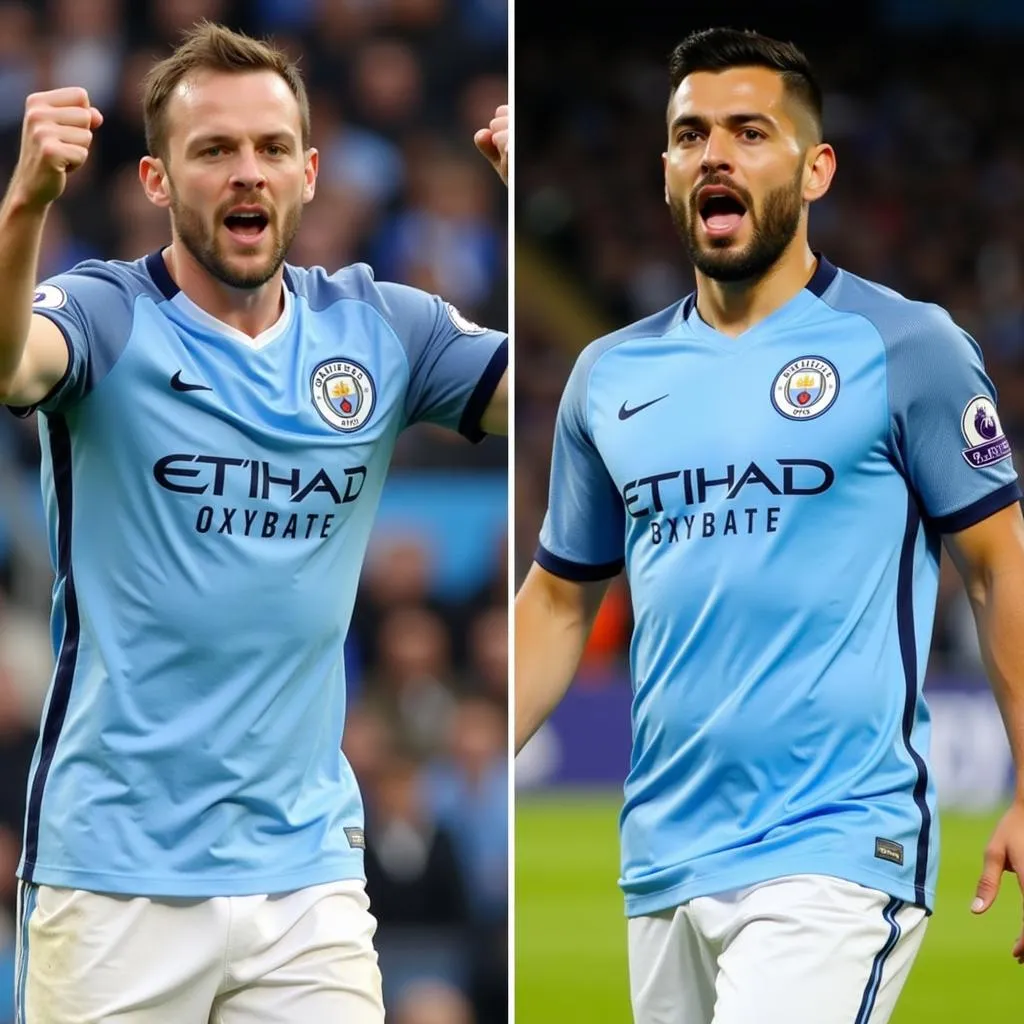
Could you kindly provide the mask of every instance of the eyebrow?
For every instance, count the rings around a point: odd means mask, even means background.
[[[735,128],[745,124],[756,123],[772,129],[777,129],[778,125],[774,119],[764,114],[751,112],[731,114],[724,118],[724,125]],[[677,117],[671,123],[670,130],[673,134],[683,128],[689,128],[706,129],[710,122],[709,118],[699,115],[689,115],[685,114]]]
[[[231,143],[237,140],[237,136],[230,135],[225,133],[214,133],[200,136],[189,141],[189,148],[193,148],[226,143]],[[292,142],[296,139],[293,133],[284,129],[264,133],[258,137],[258,142],[263,143],[278,141],[285,141]]]

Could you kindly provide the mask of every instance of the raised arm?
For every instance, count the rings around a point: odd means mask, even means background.
[[[59,301],[59,296],[37,295],[36,289],[41,241],[49,206],[62,194],[69,174],[85,163],[95,130],[103,120],[99,112],[89,104],[88,94],[82,88],[64,88],[28,96],[19,159],[0,211],[0,403],[21,406],[33,405],[43,399],[65,374],[70,357],[62,333],[51,320],[31,314],[34,300]]]

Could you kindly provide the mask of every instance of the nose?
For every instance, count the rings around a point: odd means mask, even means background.
[[[701,169],[704,176],[714,172],[730,173],[733,169],[732,154],[729,132],[721,130],[716,127],[709,132],[702,159]]]
[[[231,186],[240,191],[250,191],[263,188],[266,183],[266,177],[255,150],[251,148],[244,148],[239,150],[231,170]]]

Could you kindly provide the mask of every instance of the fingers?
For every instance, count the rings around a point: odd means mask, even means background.
[[[91,144],[93,139],[93,132],[88,128],[69,126],[61,126],[56,135],[64,146],[81,147],[87,151]]]
[[[976,890],[976,895],[971,907],[971,911],[976,914],[984,913],[992,904],[998,892],[1002,874],[1006,865],[1006,851],[1002,845],[990,844],[985,852],[983,871]]]
[[[81,167],[87,160],[93,140],[93,132],[104,121],[101,112],[91,105],[87,91],[80,87],[66,87],[32,94],[26,98],[20,155],[10,190],[31,209],[43,210],[63,193],[67,174]]]
[[[1023,931],[1016,941],[1012,950],[1012,954],[1019,964],[1024,964],[1024,933]]]
[[[507,113],[503,115],[496,114],[489,124],[489,128],[493,134],[505,133],[507,138],[510,125],[510,119]]]
[[[91,108],[87,90],[81,87],[63,87],[56,89],[30,94],[26,101],[26,106],[43,105],[55,107],[77,107],[85,109]]]
[[[82,165],[87,158],[93,137],[92,131],[87,127],[64,124],[57,124],[47,119],[43,111],[43,116],[26,122],[26,142],[37,154],[42,166],[63,169],[73,169]]]
[[[62,128],[90,129],[92,122],[91,108],[69,107],[52,107],[44,105],[36,105],[26,110],[25,121],[25,129],[30,132],[40,126],[56,126]]]
[[[78,87],[70,87],[32,94],[26,98],[26,120],[31,121],[43,117],[54,123],[86,128],[102,122],[102,116],[98,110],[91,106],[86,90]]]
[[[477,131],[474,136],[474,142],[478,149],[488,160],[507,186],[508,180],[508,153],[510,138],[510,125],[509,104],[503,104],[498,106],[487,128]]]
[[[495,143],[503,151],[507,148],[510,124],[509,104],[502,104],[497,107],[487,129]]]
[[[71,172],[81,167],[88,160],[89,148],[63,144],[52,148],[50,159],[51,166],[66,172]]]
[[[474,136],[474,142],[478,150],[492,163],[500,160],[500,153],[496,145],[490,128],[485,128],[477,131]]]

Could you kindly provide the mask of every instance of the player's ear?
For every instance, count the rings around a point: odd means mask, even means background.
[[[166,169],[162,159],[147,155],[141,158],[139,168],[139,178],[147,198],[155,205],[162,208],[169,208],[171,204],[171,198],[168,186]]]
[[[668,155],[666,151],[662,153],[663,176],[665,180],[664,193],[664,197],[666,205],[670,205],[667,182],[668,160]]]
[[[807,169],[803,197],[806,202],[812,202],[820,198],[828,191],[836,170],[836,157],[834,149],[827,143],[820,143],[810,147],[807,157]]]
[[[303,203],[308,203],[314,198],[316,179],[318,174],[319,156],[318,150],[312,147],[306,151],[305,172],[305,178],[302,197]]]

